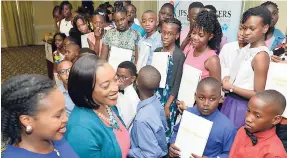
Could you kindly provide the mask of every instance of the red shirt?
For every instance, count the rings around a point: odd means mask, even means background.
[[[238,131],[235,139],[230,152],[229,154],[229,158],[287,158],[287,155],[284,148],[282,143],[276,134],[276,128],[273,128],[269,130],[264,132],[254,133],[258,140],[258,142],[254,147],[252,144],[250,137],[248,137],[244,129],[244,127],[241,127]]]

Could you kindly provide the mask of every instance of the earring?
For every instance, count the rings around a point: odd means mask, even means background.
[[[32,126],[27,126],[25,131],[27,132],[25,133],[31,133],[32,131]]]

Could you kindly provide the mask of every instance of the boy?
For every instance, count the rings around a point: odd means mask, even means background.
[[[185,46],[189,44],[190,40],[190,33],[191,33],[190,31],[192,27],[193,23],[195,23],[195,22],[197,16],[204,6],[201,2],[194,2],[190,4],[188,10],[187,20],[190,22],[190,26],[181,32],[180,39],[181,50],[184,50]]]
[[[161,28],[163,21],[167,19],[175,17],[174,16],[174,6],[170,3],[165,3],[161,8],[158,15],[159,19],[159,21],[158,28],[157,28],[160,33],[161,33]]]
[[[155,12],[151,10],[148,10],[144,12],[142,16],[142,25],[146,33],[145,37],[142,38],[139,43],[139,61],[137,66],[138,70],[142,67],[140,66],[150,65],[152,61],[152,59],[153,53],[156,48],[162,47],[162,44],[161,35],[156,29],[156,28],[158,24],[157,16]],[[143,47],[150,47],[150,51],[145,53],[144,55],[144,52],[140,50],[145,48]],[[142,63],[141,64],[141,65],[138,64]]]
[[[117,106],[118,110],[119,110],[119,114],[123,120],[127,128],[129,129],[130,125],[136,114],[137,105],[140,100],[133,86],[133,82],[134,83],[136,79],[136,75],[137,71],[135,66],[132,62],[128,61],[124,61],[118,65],[117,71],[116,73],[118,81],[119,91]]]
[[[57,72],[59,80],[60,80],[64,83],[59,87],[63,93],[65,98],[66,112],[67,116],[69,116],[75,105],[71,99],[68,93],[68,81],[69,73],[73,63],[69,61],[65,60],[62,60],[57,66]]]
[[[69,37],[69,32],[72,27],[73,29],[72,20],[72,7],[71,3],[70,3],[67,1],[63,1],[62,3],[61,1],[60,8],[61,12],[64,18],[60,21],[60,24],[59,29],[61,33],[65,33],[67,37],[68,35]]]
[[[69,36],[65,38],[63,42],[64,49],[66,50],[68,44],[74,43],[72,44],[77,44],[77,40],[74,38],[70,36]]]
[[[259,92],[249,100],[246,114],[245,125],[239,129],[231,149],[229,157],[234,158],[242,158],[246,157],[258,158],[269,157],[276,158],[274,157],[282,158],[286,158],[287,155],[282,144],[280,140],[276,134],[276,130],[275,126],[282,120],[282,114],[285,108],[286,104],[286,99],[282,94],[277,91],[273,90],[266,90],[262,92]]]
[[[79,55],[80,49],[79,45],[72,43],[71,43],[67,45],[66,49],[65,60],[71,61],[73,63],[77,60]]]
[[[165,134],[166,124],[167,126],[166,119],[164,113],[163,107],[159,101],[156,97],[154,92],[159,86],[160,81],[161,77],[158,70],[152,66],[148,65],[148,66],[143,67],[140,71],[136,82],[140,97],[140,101],[137,107],[137,113],[133,123],[133,126],[131,130],[131,148],[128,154],[128,157],[146,157],[150,158],[152,157],[157,158],[165,156],[168,152]]]
[[[146,32],[145,31],[141,26],[136,24],[134,21],[134,20],[136,16],[136,7],[132,4],[128,4],[126,7],[127,12],[127,16],[129,27],[134,30],[139,34],[141,38],[145,36]]]
[[[205,158],[208,157],[213,157],[228,158],[228,155],[236,134],[236,129],[230,120],[217,109],[219,102],[221,98],[221,85],[217,79],[211,77],[207,77],[199,82],[195,96],[196,100],[196,106],[187,108],[187,112],[188,111],[203,118],[213,122],[213,125],[203,154]],[[174,145],[180,124],[180,123],[174,127],[174,132],[170,140],[169,157],[176,157],[180,156],[180,150]],[[185,106],[183,102],[178,101],[178,106]],[[200,156],[192,154],[193,158],[201,158]]]

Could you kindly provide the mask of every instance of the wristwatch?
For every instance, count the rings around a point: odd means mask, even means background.
[[[229,91],[231,94],[234,90],[232,89],[234,89],[234,85],[232,85],[231,89]]]

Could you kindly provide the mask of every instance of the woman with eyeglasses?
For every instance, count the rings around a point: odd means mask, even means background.
[[[129,134],[121,119],[118,115],[118,112],[115,106],[117,104],[118,94],[118,84],[116,74],[113,68],[106,61],[101,59],[95,55],[92,54],[83,56],[75,62],[71,69],[68,81],[69,84],[68,89],[69,94],[72,100],[75,104],[75,106],[69,117],[69,120],[67,126],[66,138],[75,151],[80,157],[87,158],[101,158],[105,157],[110,158],[126,158],[128,152],[130,147],[130,139]]]
[[[63,94],[48,77],[40,75],[19,75],[21,76],[16,76],[10,79],[1,85],[1,128],[2,140],[8,141],[7,147],[3,154],[3,158],[78,158],[77,155],[68,143],[63,137],[63,135],[66,131],[66,124],[68,120],[65,111],[65,103]]]

